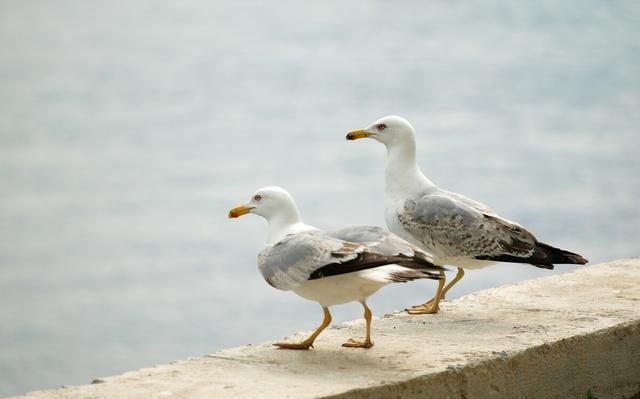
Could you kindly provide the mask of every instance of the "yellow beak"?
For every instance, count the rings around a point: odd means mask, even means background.
[[[253,209],[255,208],[251,207],[248,207],[244,205],[240,205],[230,210],[228,216],[230,218],[237,218],[248,213]]]
[[[347,140],[354,140],[362,138],[366,138],[372,135],[368,132],[363,129],[357,129],[359,130],[354,130],[348,133],[346,137]]]

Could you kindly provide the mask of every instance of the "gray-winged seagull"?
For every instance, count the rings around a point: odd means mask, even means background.
[[[331,232],[323,231],[303,223],[292,196],[283,188],[271,186],[257,190],[247,204],[236,207],[229,212],[230,219],[249,213],[254,213],[263,217],[268,221],[268,244],[258,255],[258,266],[265,280],[276,289],[290,290],[302,297],[321,304],[324,314],[323,322],[307,339],[298,343],[277,343],[273,345],[283,349],[309,349],[317,337],[331,322],[330,306],[358,300],[363,305],[366,324],[366,336],[364,341],[349,340],[342,346],[351,347],[370,348],[373,344],[371,337],[371,311],[366,303],[366,299],[385,285],[394,282],[404,282],[423,278],[440,279],[444,269],[434,264],[429,254],[398,237],[379,227],[365,226],[350,227]]]
[[[501,217],[485,205],[458,194],[440,189],[422,173],[416,162],[416,137],[414,127],[406,120],[397,116],[388,116],[378,120],[366,128],[349,132],[346,139],[372,138],[384,144],[387,150],[387,160],[385,176],[385,220],[389,230],[430,253],[437,264],[455,265],[459,268],[456,277],[444,287],[445,279],[440,280],[438,290],[432,299],[407,311],[412,314],[438,313],[440,303],[450,288],[463,277],[465,268],[472,269],[481,268],[497,262],[527,263],[541,268],[552,269],[554,264],[584,264],[588,261],[580,255],[539,242],[534,235],[518,224]]]

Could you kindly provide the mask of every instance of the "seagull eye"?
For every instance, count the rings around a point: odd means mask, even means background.
[[[384,128],[385,130],[387,126],[384,124],[379,124],[378,126],[377,124],[377,129],[380,131],[384,130]]]
[[[253,199],[256,201],[260,201],[262,198],[263,197],[259,195],[255,195]]]

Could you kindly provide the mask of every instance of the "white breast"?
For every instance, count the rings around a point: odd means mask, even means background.
[[[368,270],[306,281],[292,291],[306,299],[317,302],[326,307],[356,301],[362,301],[390,282],[384,278],[386,274],[376,270],[381,268]]]

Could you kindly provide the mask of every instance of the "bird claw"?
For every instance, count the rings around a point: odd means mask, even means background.
[[[415,306],[410,309],[405,309],[406,312],[411,315],[431,314],[435,314],[439,312],[439,307],[436,307],[432,305],[430,306],[426,306],[423,305],[419,306]]]
[[[348,339],[348,341],[342,344],[343,347],[358,348],[363,348],[367,349],[372,347],[374,345],[372,341],[357,341],[352,339]]]
[[[418,309],[427,307],[432,306],[435,300],[435,298],[433,298],[428,301],[422,304],[416,305],[414,305],[410,308],[414,309]],[[444,300],[444,297],[442,297],[441,300]]]
[[[281,343],[274,343],[273,346],[275,346],[279,349],[283,349],[304,350],[308,350],[309,348],[313,348],[313,343],[307,343],[303,342],[299,343],[289,343],[283,342]]]

